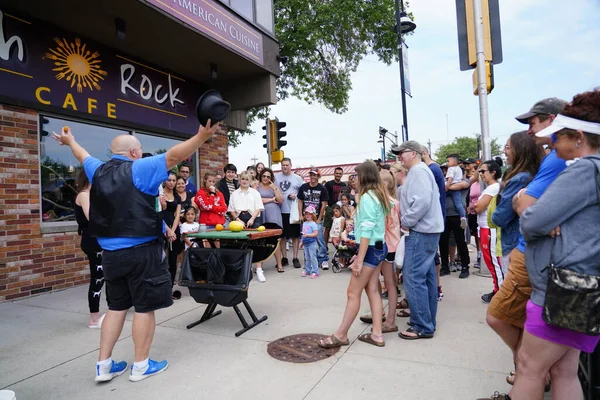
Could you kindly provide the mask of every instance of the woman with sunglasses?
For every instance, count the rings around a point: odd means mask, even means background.
[[[482,301],[486,304],[490,302],[492,298],[498,290],[504,279],[504,275],[500,263],[500,259],[495,252],[497,239],[496,234],[496,229],[489,228],[487,212],[491,199],[499,193],[500,187],[498,181],[501,177],[502,172],[501,167],[496,161],[488,160],[483,163],[479,169],[479,174],[483,182],[487,184],[487,188],[483,190],[474,208],[477,214],[477,218],[483,258],[493,278],[493,292],[482,296]]]
[[[284,199],[279,187],[273,183],[274,179],[274,172],[269,168],[263,168],[259,174],[259,180],[258,191],[262,199],[264,210],[262,213],[261,220],[263,224],[272,224],[277,225],[280,230],[283,225],[280,205],[283,203]],[[280,251],[275,252],[277,271],[280,273],[284,272],[282,264],[282,256]],[[257,264],[256,272],[259,282],[265,282],[266,280],[263,273],[262,264]]]

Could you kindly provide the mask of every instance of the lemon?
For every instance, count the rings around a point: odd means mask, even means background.
[[[257,229],[257,231],[264,231],[266,228],[263,226],[259,226]]]

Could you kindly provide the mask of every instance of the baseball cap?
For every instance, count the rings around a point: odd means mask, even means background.
[[[472,164],[476,163],[476,160],[472,158],[465,158],[465,159],[461,161],[465,164]]]
[[[314,206],[313,206],[310,205],[305,208],[304,213],[307,213],[316,214],[316,210],[315,210]]]
[[[393,153],[397,155],[405,151],[414,151],[418,153],[418,154],[422,154],[423,152],[423,146],[419,143],[417,141],[409,140],[411,141],[406,141],[402,143],[399,145],[393,146],[391,150],[392,152]]]
[[[319,170],[316,168],[312,168],[309,170],[309,174],[315,174],[319,176],[321,175]]]
[[[541,100],[534,104],[532,108],[528,112],[518,116],[516,118],[519,122],[524,124],[528,124],[528,119],[539,114],[550,115],[558,115],[563,109],[567,103],[566,101],[554,97],[552,98],[548,98]]]

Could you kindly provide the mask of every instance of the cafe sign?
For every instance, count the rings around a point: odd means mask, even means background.
[[[198,123],[195,114],[195,103],[202,91],[197,84],[167,71],[131,57],[75,34],[64,31],[39,21],[14,15],[0,7],[0,96],[11,99],[17,99],[33,105],[55,108],[86,114],[91,117],[101,117],[123,121],[154,128],[176,131],[191,135],[197,131]]]

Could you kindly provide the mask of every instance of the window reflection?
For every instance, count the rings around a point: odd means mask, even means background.
[[[274,29],[273,22],[273,4],[272,0],[261,0],[256,2],[256,22],[266,29],[273,34]]]
[[[253,0],[230,0],[231,7],[241,15],[247,18],[251,21],[255,20],[254,19],[253,4]]]
[[[74,203],[77,192],[75,181],[81,167],[78,161],[73,155],[69,147],[60,145],[51,136],[53,131],[60,132],[64,126],[69,126],[78,143],[83,147],[93,156],[104,161],[110,159],[110,143],[114,137],[123,134],[129,134],[128,131],[115,129],[56,118],[52,117],[42,116],[40,123],[41,128],[40,139],[40,161],[42,221],[66,221],[75,220],[74,213]]]

